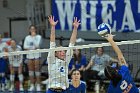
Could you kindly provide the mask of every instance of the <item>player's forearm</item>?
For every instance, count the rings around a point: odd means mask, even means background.
[[[120,64],[125,64],[126,66],[126,63],[123,55],[120,49],[114,41],[113,39],[109,39],[108,41],[109,41],[112,46],[112,47],[117,55],[119,60]]]
[[[51,36],[50,34],[50,40],[51,42],[55,42],[55,26],[52,26],[51,29],[51,34],[50,32]]]
[[[81,68],[78,69],[81,71],[85,70],[84,69],[84,66],[82,64]]]
[[[75,44],[77,35],[77,28],[75,27],[74,26],[73,31],[70,39],[70,43]]]
[[[87,70],[91,67],[91,63],[89,63],[85,68],[85,70]]]

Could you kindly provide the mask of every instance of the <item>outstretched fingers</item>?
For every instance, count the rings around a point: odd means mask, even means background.
[[[49,17],[48,15],[48,19],[51,25],[51,26],[55,26],[58,22],[58,20],[56,21],[54,21],[54,16],[50,15]]]

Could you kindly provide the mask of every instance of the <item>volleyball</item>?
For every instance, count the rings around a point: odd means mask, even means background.
[[[111,34],[111,29],[110,25],[106,23],[103,23],[99,25],[98,28],[98,34],[103,37],[104,37],[108,34]]]

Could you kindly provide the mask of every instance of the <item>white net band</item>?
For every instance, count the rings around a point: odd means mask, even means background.
[[[108,43],[102,43],[98,44],[93,44],[83,45],[79,45],[71,47],[60,47],[49,49],[38,49],[34,50],[22,51],[11,52],[5,53],[0,53],[0,57],[4,56],[7,55],[5,56],[15,55],[26,54],[39,53],[43,53],[53,51],[67,50],[70,49],[80,49],[89,48],[93,48],[107,46],[112,46]],[[140,43],[140,40],[128,40],[130,41],[125,41],[117,42],[116,41],[117,45],[122,45],[135,44]]]

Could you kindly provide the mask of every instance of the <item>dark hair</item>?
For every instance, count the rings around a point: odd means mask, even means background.
[[[30,30],[32,26],[33,27],[36,29],[38,28],[36,26],[32,24],[32,25],[29,26],[29,28]]]
[[[110,66],[106,66],[104,70],[105,76],[110,80],[112,80],[114,86],[117,86],[118,82],[122,79],[122,76],[117,72],[119,71],[115,70],[117,69]]]
[[[95,51],[97,54],[98,49],[101,48],[102,50],[102,52],[104,52],[104,48],[102,47],[97,47]]]
[[[17,44],[17,40],[16,39],[12,39],[9,41],[15,41]]]
[[[71,73],[71,77],[73,73],[73,72],[78,71],[80,74],[81,76],[81,74],[80,70],[76,69],[73,69]]]
[[[81,53],[81,49],[77,49],[79,52],[78,57],[75,53],[73,56],[74,62],[74,66],[76,63],[77,60],[79,65],[79,63],[80,63],[82,55]]]
[[[30,27],[33,27],[37,30],[37,27],[34,25],[30,25],[29,28],[29,30],[32,28]],[[31,32],[29,31],[29,35],[31,35]],[[37,33],[37,31],[35,32]]]
[[[97,47],[95,51],[97,54],[98,49],[101,48],[102,50],[102,52],[104,52],[104,48],[102,47]]]

